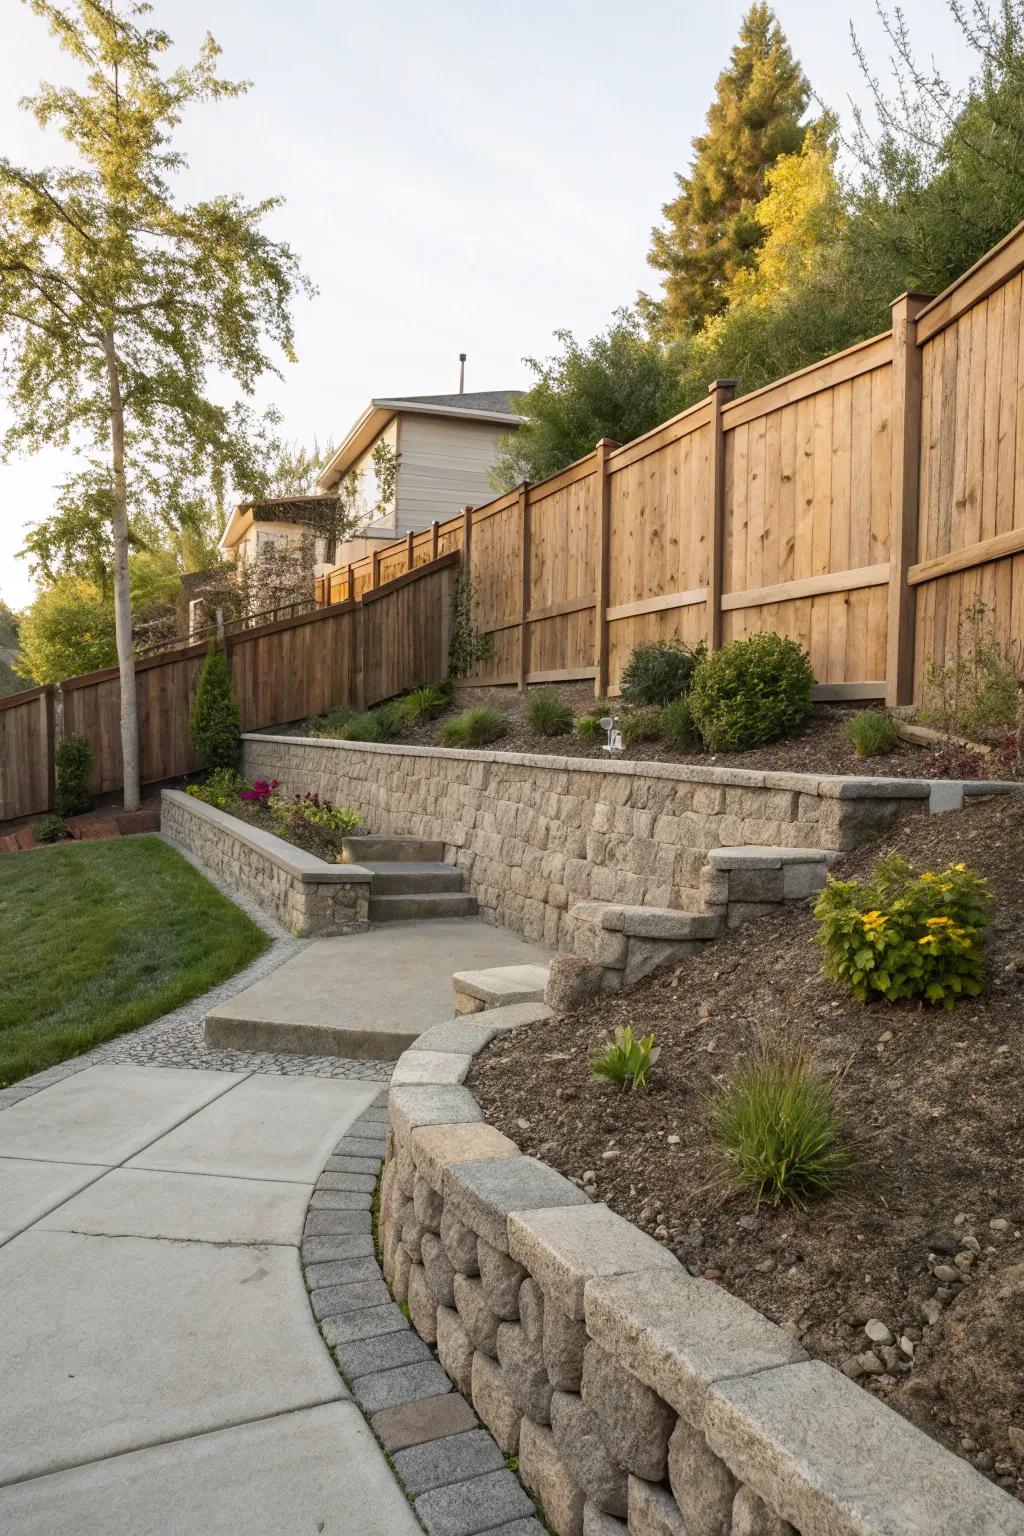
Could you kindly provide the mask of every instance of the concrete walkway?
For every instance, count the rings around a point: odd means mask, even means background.
[[[381,1091],[378,1084],[334,1079],[125,1065],[95,1065],[41,1089],[0,1114],[0,1531],[32,1536],[379,1536],[412,1536],[420,1526],[318,1335],[303,1282],[298,1249],[313,1185],[342,1134]]]

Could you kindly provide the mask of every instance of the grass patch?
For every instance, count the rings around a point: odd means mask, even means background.
[[[131,839],[73,843],[8,855],[0,859],[0,922],[4,935],[4,985],[0,998],[0,1087],[65,1060],[163,1015],[238,972],[268,946],[263,931],[175,852],[154,836]]]

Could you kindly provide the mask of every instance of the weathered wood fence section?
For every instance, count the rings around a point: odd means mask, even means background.
[[[459,557],[453,553],[364,594],[363,602],[345,602],[225,637],[229,664],[244,729],[252,730],[302,719],[340,704],[368,705],[443,675],[446,665],[452,574]],[[0,701],[0,821],[37,814],[53,807],[54,755],[58,740],[70,735],[84,735],[96,754],[92,790],[99,795],[121,787],[120,690],[116,667],[67,680],[57,688],[38,688]],[[142,782],[158,782],[194,771],[200,766],[188,745],[188,722],[206,645],[198,644],[136,662]]]
[[[905,294],[893,302],[893,329],[737,400],[727,380],[711,385],[708,399],[624,447],[604,440],[588,456],[548,480],[521,488],[330,573],[321,584],[320,601],[363,596],[385,580],[448,551],[458,550],[474,582],[477,626],[494,634],[493,654],[468,681],[482,685],[594,678],[596,694],[615,693],[629,652],[638,642],[661,637],[712,644],[765,629],[789,635],[808,648],[820,696],[908,703],[920,695],[927,659],[948,663],[956,657],[964,617],[977,597],[987,604],[1003,644],[1024,638],[1024,366],[1021,361],[1024,224],[937,299]]]

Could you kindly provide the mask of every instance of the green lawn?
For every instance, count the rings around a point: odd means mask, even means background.
[[[159,1017],[235,974],[266,947],[268,940],[261,930],[167,845],[154,837],[62,844],[0,857],[0,1088]]]

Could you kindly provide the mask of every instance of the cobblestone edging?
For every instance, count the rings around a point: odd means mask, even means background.
[[[398,1061],[388,1098],[390,1132],[380,1190],[380,1233],[384,1272],[422,1339],[436,1345],[441,1364],[464,1391],[503,1452],[518,1456],[519,1476],[536,1495],[556,1536],[788,1536],[1023,1536],[1024,1506],[823,1361],[812,1361],[789,1335],[715,1283],[694,1278],[665,1248],[486,1124],[474,1096],[462,1084],[475,1054],[502,1024],[499,1009],[435,1027]]]
[[[296,936],[330,936],[362,931],[367,928],[371,873],[357,865],[329,864],[306,851],[180,791],[164,790],[161,794],[161,825],[164,836],[175,844],[194,853],[202,865],[227,879],[237,888],[248,892]]]
[[[447,860],[464,870],[485,917],[555,949],[573,947],[561,941],[566,912],[575,902],[596,901],[701,911],[701,870],[711,848],[750,845],[843,851],[855,847],[867,828],[883,828],[901,813],[924,810],[975,792],[993,792],[997,785],[933,785],[925,781],[845,778],[686,765],[602,761],[527,754],[480,752],[252,734],[243,737],[243,769],[250,778],[277,777],[287,794],[315,790],[336,804],[350,805],[377,834],[409,834],[445,842]]]
[[[401,1307],[391,1297],[375,1255],[371,1205],[385,1154],[388,1110],[379,1098],[349,1127],[323,1170],[310,1203],[300,1250],[312,1310],[325,1342],[358,1405],[369,1421],[428,1536],[472,1536],[485,1530],[496,1536],[545,1536],[532,1501],[507,1465],[505,1455],[452,1384],[434,1353],[411,1327]]]

